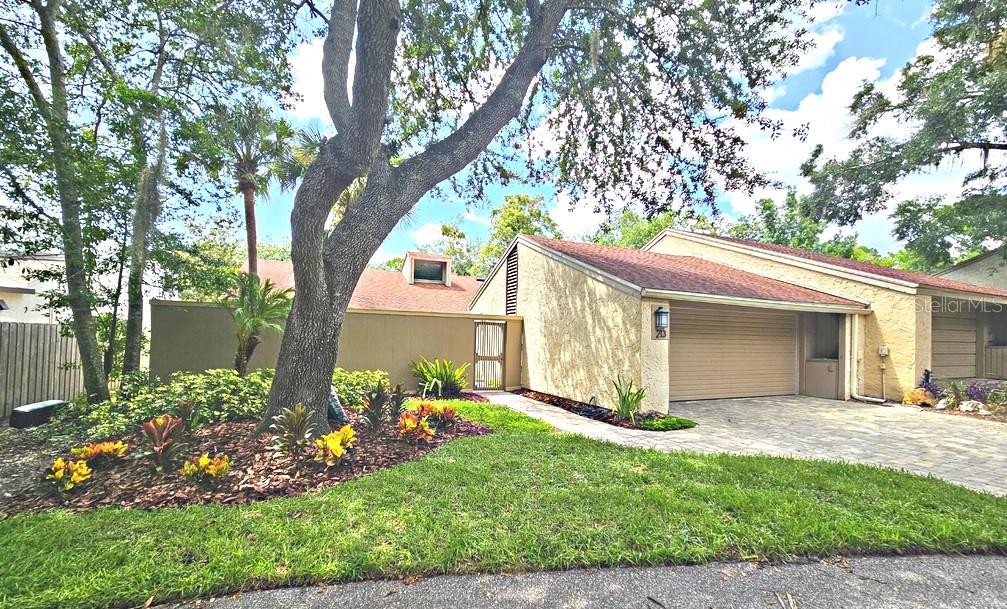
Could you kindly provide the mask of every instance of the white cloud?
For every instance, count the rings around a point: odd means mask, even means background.
[[[424,224],[418,228],[408,233],[418,247],[424,247],[432,245],[442,237],[442,223],[429,222]]]
[[[307,121],[315,118],[327,121],[329,117],[324,98],[322,74],[321,70],[323,49],[323,39],[316,39],[299,45],[289,60],[293,80],[292,91],[299,95],[301,99],[291,98],[287,100],[291,105],[290,113],[300,120]]]
[[[606,219],[606,214],[594,211],[595,205],[593,200],[586,198],[573,202],[566,193],[557,193],[555,205],[548,209],[549,214],[559,227],[565,237],[569,239],[577,239],[594,234]]]
[[[814,24],[823,24],[841,15],[845,9],[847,2],[844,0],[832,2],[823,2],[815,3],[808,11],[808,15]]]
[[[487,226],[491,225],[491,220],[487,217],[479,215],[472,211],[466,211],[463,216],[465,220],[478,224]]]
[[[837,45],[844,39],[844,32],[839,26],[830,26],[819,32],[812,31],[807,34],[809,40],[813,43],[813,47],[801,57],[797,65],[790,73],[791,75],[823,67],[835,53]]]
[[[774,141],[767,133],[752,127],[742,127],[739,131],[748,143],[747,156],[754,167],[768,177],[794,187],[803,195],[811,191],[810,183],[800,175],[800,165],[807,160],[815,146],[821,144],[824,148],[826,158],[845,158],[856,145],[848,136],[852,120],[849,107],[854,95],[865,81],[876,83],[879,89],[890,96],[897,95],[897,87],[902,74],[897,70],[888,78],[881,78],[886,60],[867,57],[850,57],[844,60],[824,77],[820,91],[806,96],[795,110],[769,109],[766,114],[769,119],[783,121],[785,132]],[[943,163],[932,171],[908,176],[891,187],[892,205],[910,198],[936,196],[955,197],[961,190],[964,175],[977,167],[981,159],[975,156],[964,156],[957,161]],[[894,223],[888,218],[889,210],[868,215],[855,226],[864,244],[886,251],[898,247],[891,231]],[[727,198],[736,214],[753,213],[756,200],[766,196],[782,201],[786,190],[765,188],[750,196],[743,193],[728,193]],[[885,118],[873,129],[872,134],[903,137],[911,126],[891,118]],[[808,137],[802,142],[787,131],[804,124],[808,124]],[[918,45],[917,54],[933,54],[936,49],[933,40],[928,40]]]

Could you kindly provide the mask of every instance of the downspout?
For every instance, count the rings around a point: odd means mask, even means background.
[[[855,314],[850,316],[851,320],[851,332],[849,365],[850,375],[850,397],[856,400],[870,403],[881,404],[885,403],[884,399],[877,398],[860,395],[857,391],[857,384],[859,360],[857,356],[859,341],[858,333],[860,321],[860,315]]]

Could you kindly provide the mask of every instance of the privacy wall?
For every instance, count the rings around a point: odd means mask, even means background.
[[[388,372],[392,383],[415,390],[416,382],[409,371],[409,363],[421,357],[449,359],[457,363],[469,363],[468,381],[471,388],[475,345],[475,321],[492,319],[506,325],[504,379],[507,389],[521,386],[522,319],[514,316],[383,311],[371,310],[349,310],[343,327],[339,344],[337,365],[348,370],[383,370]],[[150,370],[163,380],[175,371],[199,371],[233,366],[236,343],[230,313],[227,309],[214,304],[157,300],[151,302]],[[252,358],[249,368],[275,367],[281,338],[277,333],[267,332]]]

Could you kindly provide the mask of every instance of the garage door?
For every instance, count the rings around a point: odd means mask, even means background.
[[[678,400],[783,395],[796,394],[798,385],[797,358],[797,314],[748,308],[707,305],[673,305],[670,310],[669,345],[670,400]]]
[[[974,377],[976,373],[976,319],[974,315],[960,314],[944,314],[934,313],[932,317],[932,370],[935,375],[942,378],[961,378]]]

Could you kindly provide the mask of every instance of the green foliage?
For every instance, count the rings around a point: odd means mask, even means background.
[[[270,368],[257,370],[244,377],[229,369],[218,369],[197,373],[176,372],[164,385],[131,384],[128,389],[123,385],[113,400],[94,405],[82,415],[82,422],[87,428],[87,437],[97,440],[132,433],[141,422],[164,413],[177,412],[181,403],[194,404],[193,428],[217,422],[242,420],[259,417],[266,407],[273,372]]]
[[[974,2],[963,0],[937,0],[931,14],[935,49],[910,60],[902,70],[897,92],[890,96],[874,83],[866,83],[850,105],[854,115],[851,137],[858,143],[847,158],[828,158],[820,147],[803,168],[815,188],[808,202],[812,215],[843,224],[853,224],[867,213],[888,209],[900,190],[891,187],[907,176],[964,161],[970,169],[963,181],[961,196],[954,199],[924,197],[913,200],[896,200],[894,236],[909,243],[908,247],[932,269],[953,262],[953,252],[980,252],[989,241],[1001,242],[1007,234],[1007,179],[1003,135],[1007,127],[1007,54],[1003,52],[1005,0]],[[898,136],[878,134],[878,125],[900,124]]]
[[[944,398],[948,401],[950,407],[954,408],[966,401],[966,392],[964,383],[959,380],[953,380],[949,382]]]
[[[623,210],[614,222],[607,222],[589,240],[594,243],[634,249],[640,249],[665,228],[674,228],[715,233],[719,232],[719,225],[705,216],[690,209],[663,212],[647,219],[629,208]]]
[[[468,363],[457,366],[450,360],[435,359],[431,361],[424,357],[410,363],[411,373],[419,380],[419,388],[424,396],[430,393],[435,393],[439,397],[451,398],[457,396],[467,384],[466,373],[469,367]]]
[[[476,276],[484,271],[480,259],[481,252],[484,246],[482,241],[468,238],[464,232],[445,223],[441,228],[442,236],[432,245],[423,250],[438,253],[451,257],[451,270],[454,275],[467,276]]]
[[[640,429],[655,431],[669,431],[687,429],[695,427],[696,423],[688,419],[672,416],[665,416],[663,417],[653,417],[643,418],[639,421],[638,425]]]
[[[368,391],[365,396],[361,413],[364,421],[367,426],[374,430],[378,429],[385,421],[387,412],[386,407],[390,398],[386,382],[381,381]]]
[[[270,427],[275,435],[275,443],[279,451],[294,457],[297,461],[311,445],[310,439],[314,434],[314,430],[309,412],[303,404],[298,404],[293,409],[287,408],[283,409],[280,414],[274,417],[274,422]]]
[[[401,385],[397,384],[389,396],[388,403],[388,412],[389,420],[392,425],[396,424],[401,413],[405,408],[407,397],[403,390]]]
[[[380,263],[371,266],[374,268],[385,270],[401,271],[404,264],[404,257],[395,257]]]
[[[333,372],[332,379],[332,384],[341,403],[345,407],[359,409],[363,407],[365,398],[369,390],[380,384],[387,386],[389,381],[387,372],[381,371],[348,371],[337,367]]]
[[[615,411],[617,415],[621,420],[635,422],[635,415],[639,410],[645,395],[645,389],[641,387],[634,389],[634,384],[632,379],[624,380],[620,375],[613,383],[616,393],[616,407]]]
[[[265,260],[288,261],[291,259],[291,244],[288,239],[286,242],[277,243],[263,242],[258,243],[257,248],[258,256],[259,260]]]
[[[256,274],[242,273],[236,277],[235,284],[219,304],[231,309],[238,345],[235,357],[235,368],[242,377],[247,373],[247,367],[255,348],[259,343],[261,334],[267,330],[282,333],[284,323],[289,315],[292,304],[293,289],[277,289],[270,279],[261,280]]]
[[[562,234],[558,226],[548,213],[543,197],[539,195],[531,196],[524,194],[505,195],[503,205],[491,211],[491,223],[489,235],[486,243],[479,252],[478,258],[473,267],[474,274],[484,276],[490,271],[516,236],[520,234],[531,235],[538,235],[562,239]]]

